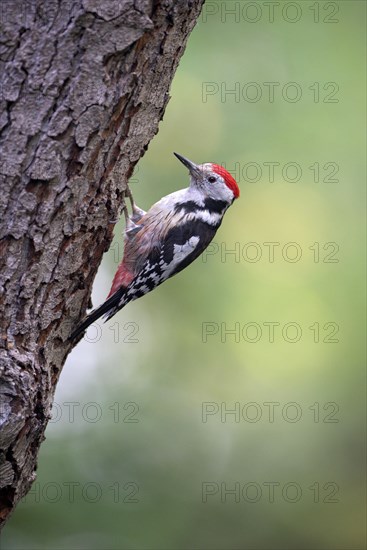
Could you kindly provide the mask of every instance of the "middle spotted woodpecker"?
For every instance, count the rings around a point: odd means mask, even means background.
[[[227,209],[239,195],[239,188],[233,177],[220,165],[209,163],[198,165],[178,154],[173,154],[188,168],[190,175],[190,184],[188,188],[177,191],[164,197],[145,212],[135,205],[131,195],[132,213],[130,218],[125,207],[126,227],[124,241],[124,255],[115,275],[110,292],[105,302],[98,308],[90,313],[71,335],[72,340],[82,333],[95,321],[103,315],[108,320],[129,302],[146,294],[170,277],[181,271],[195,260],[206,248],[213,239]]]

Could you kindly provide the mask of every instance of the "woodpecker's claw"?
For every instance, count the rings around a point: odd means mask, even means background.
[[[123,209],[124,214],[125,218],[125,233],[126,235],[131,236],[141,229],[141,227],[135,224],[132,217],[130,217],[126,205],[125,205]]]
[[[128,196],[131,204],[132,210],[132,214],[129,218],[134,222],[138,222],[146,213],[145,211],[141,209],[135,204],[130,188],[127,186],[125,194],[125,196]]]
[[[138,222],[146,213],[146,212],[138,207],[134,204],[133,208],[132,206],[133,212],[131,218],[133,221]]]

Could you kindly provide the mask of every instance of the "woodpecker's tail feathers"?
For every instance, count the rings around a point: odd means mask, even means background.
[[[86,331],[86,329],[98,319],[103,316],[105,316],[106,320],[112,316],[120,309],[125,305],[123,302],[123,297],[126,291],[126,287],[122,287],[119,289],[99,307],[95,310],[90,313],[85,319],[71,334],[70,339],[73,340],[77,338]]]

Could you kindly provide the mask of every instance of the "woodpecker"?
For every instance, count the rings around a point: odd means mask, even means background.
[[[146,294],[193,262],[207,247],[214,237],[228,208],[240,194],[236,181],[222,166],[211,163],[197,165],[181,155],[173,153],[188,168],[190,176],[190,187],[172,193],[164,197],[156,203],[146,212],[136,206],[129,190],[128,194],[132,207],[132,213],[130,217],[125,204],[124,210],[126,225],[124,239],[124,254],[113,280],[110,292],[105,302],[95,310],[90,313],[71,335],[71,339],[77,338],[96,320],[104,315],[106,322],[128,303]]]

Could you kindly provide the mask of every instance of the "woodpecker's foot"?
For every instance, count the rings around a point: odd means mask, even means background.
[[[132,217],[130,217],[126,205],[125,205],[123,209],[124,214],[125,218],[125,233],[126,235],[131,236],[141,229],[141,227],[135,224]]]
[[[146,214],[146,212],[134,204],[132,207],[133,212],[132,213],[131,219],[135,222],[139,222],[142,217]]]
[[[132,210],[131,220],[134,222],[138,222],[146,213],[146,212],[137,206],[134,201],[130,188],[127,186],[125,194],[125,196],[128,196],[131,204]]]

